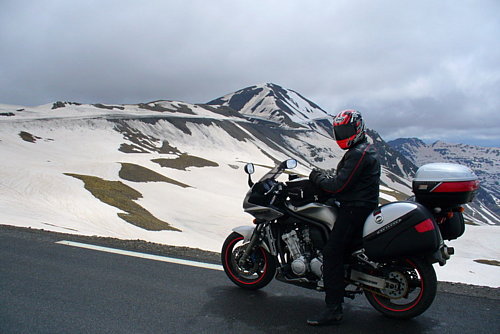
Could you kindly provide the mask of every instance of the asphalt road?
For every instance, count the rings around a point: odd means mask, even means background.
[[[408,334],[419,333],[500,333],[500,301],[497,290],[485,289],[481,295],[474,287],[474,296],[458,291],[451,293],[440,290],[432,307],[420,317],[406,321],[397,321],[383,317],[372,308],[362,296],[345,304],[345,319],[342,325],[334,327],[316,328],[305,325],[307,317],[323,308],[323,294],[276,282],[259,291],[249,292],[236,287],[226,277],[224,272],[94,251],[56,244],[59,239],[71,240],[72,236],[0,227],[0,333],[241,333],[403,333]],[[207,254],[206,261],[217,262],[211,254]],[[200,258],[196,253],[184,257]],[[82,238],[72,237],[78,241],[85,242]]]

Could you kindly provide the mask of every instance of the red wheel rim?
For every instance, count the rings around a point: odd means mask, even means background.
[[[246,285],[252,285],[257,284],[264,278],[267,271],[267,256],[265,252],[259,246],[259,250],[260,250],[264,260],[264,271],[256,280],[246,281],[242,280],[239,276],[234,274],[233,271],[234,268],[231,264],[230,257],[232,253],[234,246],[235,243],[245,238],[241,237],[233,240],[231,242],[226,249],[225,257],[225,261],[227,265],[228,271],[232,278],[239,283]]]

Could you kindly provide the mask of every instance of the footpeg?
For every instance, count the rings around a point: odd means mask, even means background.
[[[345,290],[344,293],[344,297],[351,299],[353,299],[355,298],[357,294],[361,294],[363,293],[362,290]]]
[[[324,291],[324,283],[323,279],[322,279],[318,281],[316,289],[318,291]]]

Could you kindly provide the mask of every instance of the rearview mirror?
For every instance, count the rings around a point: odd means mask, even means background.
[[[247,163],[244,168],[245,172],[250,175],[254,173],[255,169],[254,171],[254,165],[251,163]]]
[[[297,165],[297,161],[294,159],[287,159],[285,163],[286,169],[292,169],[296,167]]]

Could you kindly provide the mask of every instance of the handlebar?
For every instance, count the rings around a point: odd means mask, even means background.
[[[294,159],[287,159],[274,167],[262,177],[260,178],[258,182],[268,179],[276,180],[276,179],[284,170],[289,169],[294,169],[297,165],[297,161]],[[248,183],[251,188],[255,183],[251,180],[251,174],[253,174],[255,170],[254,163],[249,163],[245,165],[244,171],[249,175]]]

